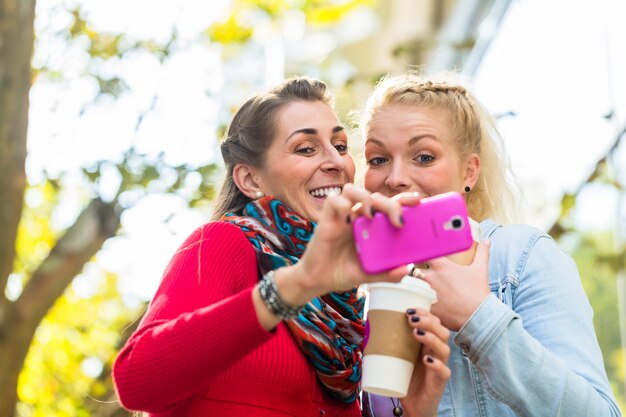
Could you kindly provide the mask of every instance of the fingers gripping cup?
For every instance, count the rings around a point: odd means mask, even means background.
[[[437,300],[435,291],[424,281],[413,277],[405,276],[400,283],[374,283],[368,285],[369,294],[368,327],[368,335],[364,352],[362,378],[362,390],[384,396],[401,398],[406,396],[414,366],[418,356],[421,345],[413,337],[411,328],[407,321],[406,312],[407,308],[421,308],[429,311],[431,306]]]

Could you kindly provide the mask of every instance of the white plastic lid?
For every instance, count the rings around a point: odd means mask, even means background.
[[[421,279],[409,275],[405,275],[402,279],[399,285],[405,285],[418,288],[420,292],[424,292],[432,296],[432,297],[436,302],[437,298],[436,293],[430,286],[427,282]]]
[[[400,279],[402,280],[398,283],[379,282],[367,284],[367,289],[370,291],[380,288],[396,288],[411,291],[409,292],[417,293],[427,298],[431,299],[433,303],[437,301],[437,296],[435,292],[426,281],[407,275]]]

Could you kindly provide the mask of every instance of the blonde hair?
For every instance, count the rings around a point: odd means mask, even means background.
[[[474,153],[478,154],[481,162],[479,178],[471,191],[465,195],[470,216],[479,222],[490,217],[499,223],[508,223],[519,218],[514,201],[514,189],[518,187],[512,172],[502,139],[496,126],[495,121],[483,107],[460,82],[457,74],[447,73],[427,78],[412,72],[403,75],[383,78],[368,99],[360,121],[362,136],[366,138],[369,125],[374,115],[385,105],[399,104],[447,111],[451,125],[454,143],[462,161]]]

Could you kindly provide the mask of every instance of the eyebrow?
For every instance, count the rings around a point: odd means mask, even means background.
[[[316,135],[320,132],[316,129],[312,128],[304,128],[293,131],[289,136],[288,136],[285,142],[295,135],[299,134],[312,135]],[[342,126],[337,126],[332,129],[332,133],[335,134],[339,132],[344,131],[344,127]]]
[[[430,138],[436,141],[438,141],[438,140],[435,136],[428,134],[424,134],[422,135],[418,135],[411,138],[408,143],[411,146],[418,142],[419,141],[426,138]]]
[[[429,134],[425,134],[423,135],[419,135],[412,137],[408,142],[408,146],[412,146],[419,141],[426,138],[430,138],[437,141],[438,140],[436,137]],[[366,140],[366,143],[371,142],[378,146],[385,147],[385,143],[382,141],[374,138],[370,138]]]

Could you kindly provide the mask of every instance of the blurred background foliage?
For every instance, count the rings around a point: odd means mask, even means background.
[[[24,191],[24,205],[15,235],[15,253],[8,278],[0,281],[6,287],[0,309],[0,368],[8,378],[0,379],[0,415],[25,417],[72,416],[128,416],[117,403],[109,373],[115,354],[138,323],[146,302],[120,291],[119,274],[106,263],[107,249],[126,235],[124,214],[151,195],[174,195],[206,219],[221,175],[219,161],[214,159],[199,163],[174,163],[163,153],[150,154],[130,144],[115,157],[83,163],[80,167],[30,173]],[[196,44],[218,48],[223,71],[235,71],[244,56],[253,63],[264,40],[262,31],[282,30],[289,19],[301,19],[306,30],[313,33],[336,28],[356,11],[379,7],[374,0],[233,0],[223,18],[207,25],[195,39],[181,36],[176,26],[167,28],[159,39],[144,39],[127,33],[98,30],[78,2],[40,1],[36,8],[32,86],[61,85],[70,90],[78,80],[89,80],[96,87],[76,112],[77,118],[123,98],[132,90],[122,70],[134,60],[147,55],[164,67],[176,55],[188,53]],[[623,193],[623,186],[606,167],[621,138],[621,133],[614,146],[597,165],[596,170],[575,192],[563,196],[561,213],[550,230],[562,246],[574,257],[595,312],[595,323],[609,377],[622,408],[624,404],[624,352],[620,338],[619,301],[615,278],[625,270],[624,242],[620,242],[615,232],[578,231],[571,215],[579,194],[589,185],[612,187]],[[324,60],[286,64],[285,74],[306,72],[329,80],[338,97],[340,113],[347,118],[349,110],[357,107],[381,73],[376,69],[362,76],[352,75],[333,85],[331,72],[343,59],[341,51],[329,52]],[[219,95],[207,88],[206,95],[219,103],[212,136],[220,138],[230,115],[245,93],[262,87],[263,75],[257,79],[240,79],[237,86],[227,85]],[[425,39],[390,45],[386,54],[405,68],[424,63],[424,51],[435,42]],[[134,119],[134,133],[140,130],[146,118],[159,111],[158,89]],[[445,20],[445,10],[434,10],[435,20],[430,33],[437,33]],[[454,46],[464,51],[476,44],[472,37]],[[165,214],[161,220],[167,224],[173,216]],[[3,165],[0,173],[10,175]],[[72,60],[59,55],[63,50]],[[68,212],[66,200],[73,200]]]

